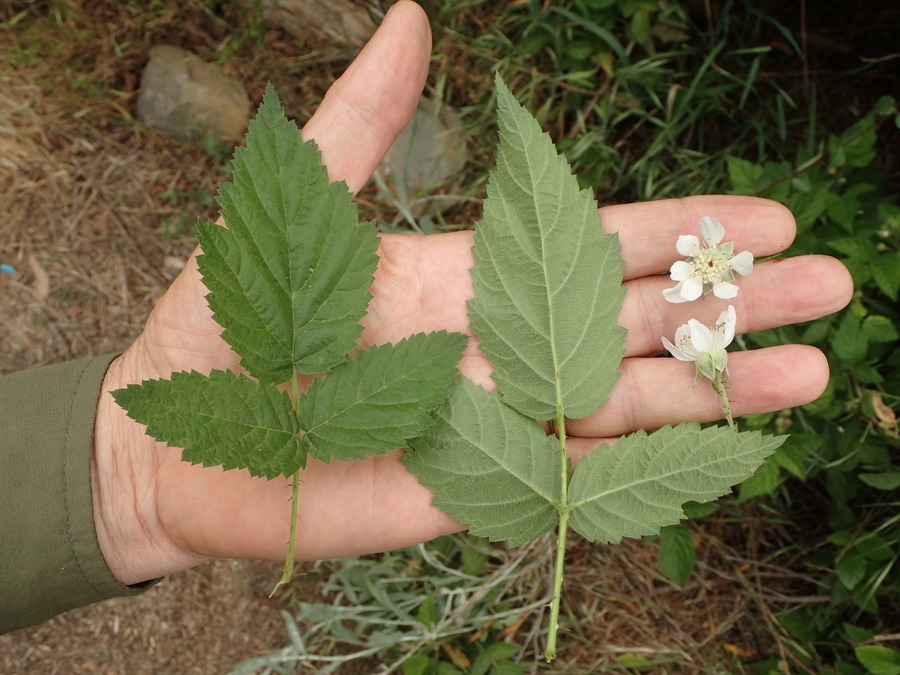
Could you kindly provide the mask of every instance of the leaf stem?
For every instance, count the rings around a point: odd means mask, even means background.
[[[292,578],[295,558],[295,548],[298,513],[298,499],[300,479],[300,469],[292,475],[291,511],[289,535],[284,567],[282,575],[270,594],[270,599],[281,586],[290,583]],[[298,373],[294,373],[292,380],[292,403],[296,413],[300,394]]]
[[[551,603],[548,634],[548,640],[545,652],[545,657],[548,663],[556,658],[556,640],[559,627],[558,621],[562,591],[563,572],[565,557],[568,515],[569,511],[567,499],[567,492],[569,476],[569,465],[566,453],[566,427],[564,414],[559,413],[554,421],[554,428],[559,437],[560,459],[560,481],[561,487],[559,511],[560,518],[557,539],[557,547],[554,568],[553,595]]]
[[[290,529],[288,545],[283,573],[281,578],[271,592],[270,599],[281,586],[287,584],[291,581],[293,573],[295,554],[296,531],[298,511],[298,498],[300,479],[300,472],[299,470],[293,474],[292,479],[291,514]]]

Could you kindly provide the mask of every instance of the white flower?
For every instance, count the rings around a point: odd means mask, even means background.
[[[663,291],[663,295],[669,302],[680,303],[695,300],[703,294],[711,292],[720,299],[731,299],[737,295],[738,287],[732,283],[736,273],[745,276],[751,274],[753,267],[753,255],[748,251],[743,251],[737,255],[733,255],[733,243],[720,244],[726,232],[722,224],[714,218],[706,216],[700,219],[699,227],[704,246],[695,235],[682,235],[678,239],[675,249],[688,260],[675,262],[670,269],[671,279],[678,282],[676,286]]]
[[[727,355],[726,348],[732,341],[735,334],[736,314],[733,306],[729,305],[712,326],[708,327],[694,319],[676,329],[674,345],[663,336],[662,344],[677,360],[695,362],[698,376],[702,375],[714,382],[718,381],[720,376],[727,373]]]

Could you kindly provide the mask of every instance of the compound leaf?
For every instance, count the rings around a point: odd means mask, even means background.
[[[467,341],[464,335],[442,331],[428,334],[416,334],[394,345],[377,346],[357,353],[352,359],[336,367],[323,379],[316,380],[299,401],[299,424],[305,431],[304,442],[312,455],[321,460],[354,460],[402,446],[431,422],[430,414],[444,398],[456,374],[456,367]]]
[[[223,337],[241,357],[241,363],[253,377],[276,383],[287,382],[295,372],[320,374],[344,360],[362,332],[359,322],[366,310],[377,257],[377,238],[373,225],[358,222],[357,210],[344,183],[330,182],[318,149],[312,141],[304,142],[295,124],[286,118],[276,95],[270,85],[255,120],[250,123],[246,146],[235,151],[233,182],[221,185],[218,198],[227,229],[202,220],[197,228],[202,254],[198,260],[214,318],[223,328]]]
[[[306,451],[300,442],[299,429],[289,396],[277,388],[228,371],[214,371],[208,376],[193,371],[173,373],[170,380],[149,380],[112,392],[116,402],[126,410],[129,417],[146,426],[149,434],[171,446],[183,448],[183,460],[206,466],[221,466],[225,469],[246,468],[252,475],[273,478],[279,475],[289,476],[305,465]]]
[[[490,175],[482,220],[476,225],[473,276],[475,295],[469,306],[472,327],[481,342],[480,348],[495,368],[493,376],[505,402],[531,418],[546,420],[557,416],[562,408],[568,417],[582,417],[592,412],[606,400],[617,379],[617,368],[624,352],[625,330],[616,324],[625,290],[621,285],[623,268],[617,236],[602,234],[597,205],[589,191],[580,189],[566,162],[532,116],[520,106],[501,79],[497,78],[500,135],[496,168]]]
[[[460,378],[447,401],[436,413],[436,424],[420,437],[409,442],[411,450],[404,458],[405,465],[435,494],[433,504],[457,519],[470,525],[470,533],[495,541],[504,540],[516,546],[551,531],[558,521],[561,496],[559,452],[555,437],[548,437],[539,424],[503,404],[498,396],[489,394],[466,378]]]
[[[661,527],[675,524],[685,517],[681,506],[688,501],[707,502],[728,493],[731,486],[746,479],[787,437],[764,436],[758,432],[737,432],[727,427],[701,428],[697,423],[661,428],[649,435],[642,430],[621,439],[613,445],[603,445],[581,460],[570,483],[568,497],[573,530],[592,541],[617,543],[624,537],[639,537],[658,533]]]

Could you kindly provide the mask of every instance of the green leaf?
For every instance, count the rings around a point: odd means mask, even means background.
[[[506,673],[524,673],[524,669],[520,665],[509,661],[518,654],[521,648],[516,644],[501,642],[490,643],[477,657],[472,665],[469,675],[495,675],[498,671],[498,665],[513,667],[502,671]]]
[[[874,107],[874,112],[879,115],[884,116],[893,113],[896,105],[896,101],[892,96],[884,95],[879,98]]]
[[[638,10],[632,17],[628,27],[629,36],[636,42],[640,44],[645,44],[649,41],[650,35],[650,19],[649,12],[645,10]]]
[[[773,494],[774,492],[781,483],[781,475],[779,463],[775,461],[767,461],[760,466],[755,473],[742,483],[739,490],[739,502],[743,503],[752,499]]]
[[[149,434],[171,446],[183,448],[183,460],[206,466],[221,466],[225,469],[246,468],[252,475],[273,478],[279,475],[289,476],[305,465],[306,453],[300,442],[299,429],[288,395],[274,386],[254,381],[245,376],[226,371],[213,371],[208,377],[194,371],[173,373],[170,380],[149,380],[113,392],[114,400],[127,411],[129,417],[146,426]]]
[[[450,398],[436,413],[437,423],[420,437],[410,441],[411,451],[404,458],[404,463],[435,495],[433,503],[456,519],[469,524],[473,534],[518,545],[545,534],[556,525],[561,494],[558,451],[554,437],[548,437],[540,425],[503,404],[498,396],[489,394],[466,378],[460,378],[450,393]]]
[[[475,576],[481,576],[484,572],[490,559],[488,555],[485,553],[476,545],[480,540],[475,537],[469,537],[468,542],[463,548],[461,554],[462,570],[464,574]]]
[[[884,316],[876,315],[871,315],[864,318],[862,326],[865,334],[870,342],[895,342],[899,337],[897,330],[890,319]]]
[[[844,361],[850,363],[861,361],[865,358],[868,347],[868,340],[862,328],[859,318],[848,312],[844,316],[834,335],[832,346],[835,354]]]
[[[877,258],[878,252],[876,245],[867,238],[859,237],[847,237],[845,238],[835,239],[827,243],[830,247],[848,256],[857,258],[868,263]]]
[[[687,501],[707,502],[729,492],[731,486],[743,480],[784,441],[784,437],[763,436],[758,432],[735,432],[727,427],[702,428],[693,423],[659,429],[651,435],[641,430],[621,439],[613,445],[603,445],[581,460],[569,487],[569,502],[573,529],[592,541],[616,543],[623,537],[639,537],[657,533],[662,526],[675,524],[684,517],[682,506]]]
[[[896,301],[900,292],[900,252],[883,252],[872,264],[872,276],[879,288],[892,300]]]
[[[697,519],[705,517],[718,511],[720,507],[715,503],[699,503],[691,501],[684,503],[682,508],[687,519]]]
[[[696,552],[690,531],[682,526],[669,526],[662,528],[657,557],[657,561],[661,569],[674,583],[683,588],[693,571],[696,561]]]
[[[377,346],[357,353],[352,359],[336,367],[323,379],[316,380],[299,400],[299,426],[305,431],[304,444],[312,455],[321,460],[352,460],[404,446],[408,439],[419,434],[431,421],[430,414],[442,401],[456,374],[456,367],[468,339],[463,335],[441,331],[429,334],[416,334],[394,345]]]
[[[426,675],[431,667],[432,663],[431,659],[425,654],[415,654],[404,662],[402,668],[403,675]]]
[[[416,620],[424,624],[429,627],[433,627],[437,624],[439,619],[436,599],[433,593],[429,593],[425,597],[420,606],[418,611],[415,616]]]
[[[900,675],[900,651],[886,647],[874,645],[855,647],[855,655],[871,675]]]
[[[867,560],[857,551],[851,550],[839,558],[835,565],[835,571],[841,583],[848,589],[853,589],[865,576],[868,565]]]
[[[894,471],[895,472],[872,473],[862,473],[858,474],[859,479],[864,483],[879,490],[890,491],[900,488],[900,472]]]
[[[844,622],[842,627],[847,638],[852,641],[860,643],[869,641],[874,637],[876,633],[868,628],[866,628],[845,622]]]
[[[546,420],[558,415],[562,406],[569,417],[581,417],[591,413],[606,400],[618,377],[617,366],[624,352],[625,330],[616,324],[625,291],[621,284],[623,267],[617,236],[603,234],[596,204],[589,191],[581,191],[564,158],[558,155],[551,141],[498,77],[500,139],[496,169],[489,180],[483,218],[476,227],[473,276],[475,295],[469,306],[472,328],[481,342],[480,348],[495,368],[493,376],[506,403],[529,417]]]
[[[314,142],[303,142],[295,124],[286,118],[275,93],[269,86],[256,118],[250,124],[246,147],[235,151],[233,182],[220,186],[219,200],[227,229],[203,220],[197,227],[202,254],[198,260],[214,318],[223,328],[223,337],[241,357],[241,363],[252,376],[276,383],[287,382],[295,372],[318,374],[343,361],[361,334],[360,322],[370,298],[369,289],[376,264],[377,236],[372,224],[358,224],[357,210],[344,183],[331,183]]]
[[[763,176],[765,171],[764,167],[735,156],[727,155],[726,159],[728,170],[729,179],[732,184],[732,194],[747,195],[756,195],[763,185]]]

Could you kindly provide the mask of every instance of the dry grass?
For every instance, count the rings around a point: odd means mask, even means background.
[[[141,675],[153,673],[207,674],[228,672],[238,661],[282,647],[287,638],[277,604],[266,598],[278,566],[256,563],[223,561],[208,564],[168,579],[138,598],[122,598],[71,611],[32,629],[0,636],[0,672],[5,674],[102,673],[109,675]]]
[[[786,606],[789,592],[794,603],[825,601],[811,594],[800,598],[802,588],[811,588],[809,581],[779,565],[758,562],[787,541],[789,534],[774,527],[766,536],[776,538],[763,543],[756,525],[733,523],[693,530],[698,554],[697,568],[684,589],[677,586],[661,573],[656,563],[656,544],[626,539],[619,545],[591,545],[579,539],[570,546],[567,573],[566,607],[571,634],[560,653],[561,660],[570,665],[561,672],[589,673],[623,669],[628,663],[644,662],[638,672],[690,675],[752,672],[747,664],[766,658],[783,659],[796,673],[805,671],[788,656],[784,636],[772,616]],[[728,541],[740,542],[743,553],[730,547]]]
[[[226,20],[209,16],[200,1],[165,10],[155,3],[122,3],[100,0],[53,3],[54,13],[28,2],[16,23],[16,6],[0,9],[0,44],[9,45],[0,59],[0,184],[4,197],[3,218],[0,222],[0,263],[14,266],[20,274],[0,277],[2,292],[0,373],[85,355],[122,349],[137,335],[152,305],[176,275],[194,243],[188,236],[164,237],[159,230],[165,219],[215,217],[216,207],[187,198],[175,203],[169,197],[175,191],[212,195],[223,174],[217,161],[199,146],[183,144],[142,128],[132,117],[136,89],[149,46],[160,43],[181,45],[213,60],[232,34]],[[275,82],[290,114],[302,124],[351,54],[318,48],[270,30],[261,35],[259,49],[244,48],[224,66],[247,83],[256,101],[261,97],[267,78]]]

